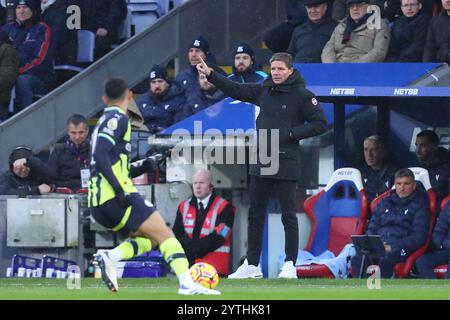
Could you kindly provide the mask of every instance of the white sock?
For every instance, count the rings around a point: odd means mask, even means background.
[[[179,281],[180,285],[187,286],[185,287],[190,287],[195,284],[191,276],[189,271],[187,271],[179,275]]]

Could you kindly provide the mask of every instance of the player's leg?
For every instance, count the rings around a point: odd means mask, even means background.
[[[166,224],[163,218],[158,211],[155,211],[147,220],[142,223],[138,230],[137,235],[151,239],[159,245],[159,249],[167,262],[174,271],[179,280],[180,286],[178,293],[181,294],[220,294],[220,292],[202,287],[193,281],[190,275],[189,268],[189,264],[182,246],[178,240],[177,240],[172,231]]]
[[[148,219],[155,210],[154,206],[148,201],[143,200],[138,194],[132,194],[133,205],[125,209],[120,207],[116,200],[112,199],[98,207],[93,209],[92,213],[96,221],[113,231],[128,235],[133,234],[146,219]],[[116,271],[116,263],[121,260],[127,260],[146,252],[150,251],[154,245],[151,240],[145,237],[133,237],[123,242],[116,247],[110,250],[98,250],[95,256],[95,260],[98,264],[102,272],[102,279],[109,289],[114,292],[118,291],[118,287]]]

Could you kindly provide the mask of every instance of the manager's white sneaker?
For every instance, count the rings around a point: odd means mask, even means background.
[[[221,292],[216,290],[206,288],[196,283],[194,283],[190,286],[180,285],[178,292],[178,294],[185,295],[221,295]]]
[[[263,276],[260,265],[256,266],[248,264],[248,260],[246,258],[244,262],[233,274],[231,274],[227,277],[230,279],[237,279],[258,278],[262,278]]]
[[[278,278],[289,279],[298,279],[296,269],[292,261],[286,261],[282,267],[280,272],[278,276]]]
[[[94,257],[94,261],[97,263],[101,270],[102,279],[106,286],[113,292],[117,292],[119,289],[117,281],[116,267],[114,262],[110,259],[107,250],[98,250]]]

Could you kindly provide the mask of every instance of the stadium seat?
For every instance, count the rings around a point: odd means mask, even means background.
[[[163,10],[158,2],[158,1],[133,0],[128,3],[128,8],[131,13],[131,36],[139,33],[144,30],[148,27],[152,25],[156,20],[164,14]]]
[[[77,33],[78,45],[77,59],[76,62],[79,63],[92,63],[94,60],[95,38],[95,34],[92,31],[80,29]],[[54,68],[56,70],[70,70],[76,72],[80,72],[85,69],[78,66],[68,65],[55,65]]]
[[[427,241],[426,244],[421,247],[417,250],[411,254],[405,262],[396,264],[394,268],[394,276],[397,278],[404,278],[409,276],[416,259],[424,253],[428,247],[431,240],[431,237],[435,222],[436,212],[436,197],[435,193],[431,187],[431,185],[428,173],[426,169],[419,167],[411,167],[410,170],[414,173],[416,182],[420,182],[421,184],[428,194],[429,201],[430,217],[430,223]],[[374,212],[375,209],[380,200],[388,196],[392,192],[394,192],[395,185],[392,190],[389,190],[373,200],[371,204],[371,212]]]
[[[318,256],[327,250],[333,252],[337,257],[346,244],[351,243],[351,235],[364,233],[368,210],[368,203],[365,191],[362,184],[361,174],[356,168],[341,168],[334,172],[325,188],[317,194],[310,197],[304,202],[304,209],[307,216],[311,223],[311,232],[305,250],[310,252],[313,256]],[[308,265],[296,265],[298,277],[319,277],[334,278],[333,274],[325,265],[317,264],[312,264]]]
[[[443,264],[434,268],[434,272],[437,278],[445,278],[448,268],[448,264]],[[441,212],[442,212],[447,204],[450,200],[450,196],[448,196],[444,198],[441,203]]]

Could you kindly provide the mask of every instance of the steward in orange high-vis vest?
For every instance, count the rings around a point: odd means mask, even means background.
[[[198,262],[205,262],[214,266],[220,275],[229,275],[231,232],[234,220],[234,213],[232,205],[226,200],[213,193],[201,201],[194,196],[190,199],[184,200],[179,205],[173,231],[185,250],[186,254],[191,265]]]

